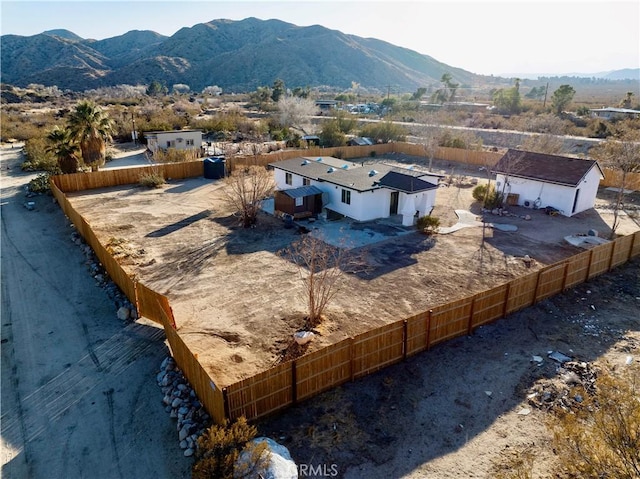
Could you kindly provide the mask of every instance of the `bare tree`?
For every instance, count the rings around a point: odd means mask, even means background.
[[[549,134],[537,134],[528,136],[522,144],[522,150],[554,155],[563,155],[567,153],[563,140],[557,136]]]
[[[423,132],[423,136],[421,139],[421,141],[425,154],[429,161],[429,167],[428,165],[429,172],[433,172],[432,171],[433,160],[438,150],[439,146],[439,138],[438,131],[432,128],[426,128]]]
[[[226,184],[223,190],[227,205],[234,209],[241,216],[243,227],[248,228],[254,226],[257,222],[257,215],[264,199],[272,194],[275,186],[272,174],[263,167],[255,166],[248,166],[250,167],[239,168],[233,171],[225,180]]]
[[[278,120],[281,125],[287,127],[292,127],[301,130],[305,135],[310,124],[310,118],[316,114],[317,109],[314,100],[293,96],[281,97],[277,104],[278,110]]]
[[[619,225],[619,212],[624,208],[625,192],[631,174],[636,173],[640,173],[640,133],[636,130],[628,130],[622,134],[619,138],[609,139],[593,148],[590,154],[604,166],[613,170],[618,174],[617,188],[618,188],[614,202],[613,209],[614,220],[611,229],[611,240],[615,237],[616,231]]]
[[[321,323],[325,309],[341,288],[345,272],[355,272],[360,266],[364,265],[364,261],[360,255],[354,254],[345,248],[339,248],[328,244],[321,240],[310,235],[304,235],[301,239],[293,243],[283,252],[283,256],[297,265],[300,278],[304,285],[304,298],[308,307],[307,327],[312,328]]]

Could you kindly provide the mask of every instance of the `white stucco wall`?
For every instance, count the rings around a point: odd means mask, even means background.
[[[167,131],[165,132],[155,132],[147,137],[147,146],[150,151],[154,152],[159,149],[168,150],[167,142],[173,142],[171,148],[175,148],[176,150],[199,149],[202,147],[202,131]],[[188,144],[191,139],[193,144],[193,145]]]
[[[535,202],[540,197],[540,208],[551,206],[561,211],[562,215],[569,216],[594,207],[600,177],[598,168],[592,168],[580,185],[576,188],[513,177],[508,177],[508,184],[505,188],[505,176],[501,174],[496,174],[496,189],[500,192],[504,192],[505,198],[508,193],[519,194],[518,205],[524,206],[525,201]],[[575,211],[572,212],[576,189],[579,190],[578,200]]]
[[[303,181],[304,177],[296,174],[292,173],[292,185],[286,184],[286,172],[283,170],[274,167],[274,180],[276,184],[276,190],[285,190],[299,187],[303,185]],[[312,181],[311,184],[317,184]]]
[[[392,190],[384,188],[361,192],[323,181],[310,180],[310,184],[315,186],[327,194],[329,207],[334,211],[359,221],[368,221],[376,219],[389,217]],[[420,216],[428,215],[435,204],[436,189],[409,195],[403,193],[399,194],[398,214],[402,214],[403,208],[409,203],[412,217],[418,209]],[[274,167],[274,179],[277,190],[285,190],[303,186],[303,177],[292,173],[292,185],[286,184],[286,171]],[[351,204],[342,203],[342,189],[351,191]]]

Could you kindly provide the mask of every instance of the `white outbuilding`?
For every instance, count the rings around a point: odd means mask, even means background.
[[[603,172],[595,160],[583,159],[510,149],[499,161],[493,169],[496,176],[496,189],[505,199],[509,198],[509,203],[532,208],[553,207],[565,216],[571,216],[594,207],[597,192],[600,180],[604,178]]]

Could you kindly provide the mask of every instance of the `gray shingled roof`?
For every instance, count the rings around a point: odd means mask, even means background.
[[[575,187],[581,182],[584,177],[592,168],[597,167],[603,177],[602,171],[596,161],[540,153],[509,149],[494,167],[492,171],[500,174]]]
[[[354,190],[359,191],[367,191],[384,187],[405,192],[417,192],[436,188],[438,186],[418,178],[429,173],[418,170],[393,166],[382,163],[368,164],[363,166],[359,164],[330,157],[322,157],[322,161],[317,161],[310,157],[280,161],[269,165],[271,166],[309,178],[319,181],[323,181]]]

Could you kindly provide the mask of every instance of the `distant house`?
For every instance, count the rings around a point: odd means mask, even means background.
[[[171,131],[154,131],[145,133],[145,137],[147,141],[147,148],[154,153],[158,150],[163,150],[174,149],[178,150],[197,149],[201,149],[202,145],[202,130],[173,130]]]
[[[319,136],[315,135],[303,135],[301,139],[306,142],[308,146],[319,146],[321,141]]]
[[[335,100],[317,100],[316,99],[315,104],[317,106],[321,113],[326,112],[328,112],[339,107],[340,103],[339,101]]]
[[[590,109],[591,116],[608,120],[631,118],[640,118],[640,111],[631,109],[622,108],[606,107],[596,109]]]
[[[411,226],[418,217],[428,215],[434,206],[437,185],[441,175],[408,168],[389,165],[384,163],[364,164],[355,163],[332,157],[301,157],[269,164],[273,168],[277,191],[275,209],[298,217],[324,213],[329,217],[345,216],[360,221],[366,221],[400,215],[404,226]]]
[[[550,206],[559,210],[562,215],[570,216],[594,207],[599,181],[605,177],[596,161],[510,149],[499,161],[493,169],[496,176],[496,189],[505,196],[513,195],[518,205],[529,207],[543,207]]]

